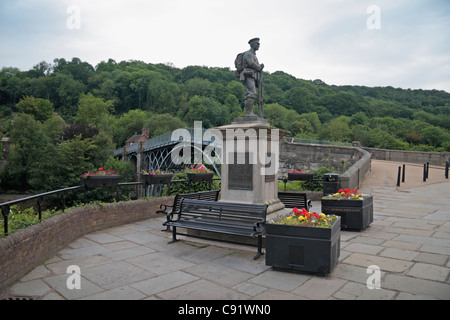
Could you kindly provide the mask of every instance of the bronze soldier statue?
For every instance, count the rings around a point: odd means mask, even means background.
[[[259,116],[263,118],[262,109],[262,96],[261,98],[262,90],[262,83],[261,81],[262,71],[264,67],[264,64],[259,64],[258,60],[256,56],[256,52],[260,47],[260,43],[259,38],[253,38],[249,42],[251,49],[245,52],[244,52],[242,57],[243,61],[243,68],[239,75],[240,76],[240,80],[245,86],[245,100],[246,116],[256,116],[253,112],[253,107],[256,96],[257,88],[259,89]]]

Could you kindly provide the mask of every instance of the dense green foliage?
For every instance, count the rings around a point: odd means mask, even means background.
[[[3,135],[9,137],[13,146],[8,163],[0,175],[3,188],[40,191],[51,190],[78,184],[80,175],[95,168],[104,167],[112,151],[120,146],[136,132],[140,133],[143,128],[149,128],[150,138],[185,126],[192,126],[194,121],[201,120],[204,128],[228,124],[236,117],[243,115],[244,87],[235,76],[233,69],[192,66],[181,69],[167,65],[146,63],[139,61],[103,61],[95,67],[74,57],[71,61],[56,58],[53,63],[41,62],[28,71],[21,71],[14,67],[3,68],[0,72],[0,127]],[[408,90],[389,87],[337,86],[328,85],[319,80],[309,81],[296,78],[281,71],[264,74],[264,91],[265,116],[273,126],[289,130],[293,136],[344,142],[360,141],[363,146],[394,149],[433,151],[450,151],[450,93],[434,90]]]

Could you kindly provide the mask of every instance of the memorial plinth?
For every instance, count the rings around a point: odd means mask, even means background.
[[[235,120],[232,124],[215,128],[221,131],[223,139],[222,146],[221,185],[221,201],[250,204],[268,204],[268,209],[267,214],[273,213],[284,209],[284,205],[278,198],[278,176],[280,141],[288,132],[277,128],[271,127],[266,120],[258,117],[243,117]]]

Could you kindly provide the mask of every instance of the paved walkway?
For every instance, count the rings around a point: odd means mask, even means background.
[[[255,248],[219,242],[180,237],[183,241],[168,246],[170,234],[161,230],[162,218],[151,219],[85,235],[36,268],[9,289],[9,296],[32,296],[47,300],[62,299],[95,299],[232,300],[236,299],[251,300],[336,299],[450,299],[450,182],[426,183],[408,188],[402,188],[368,179],[372,184],[362,186],[361,191],[373,193],[374,197],[374,222],[362,232],[341,231],[341,249],[339,263],[331,274],[326,277],[277,271],[265,265],[264,256],[254,262]],[[71,265],[78,265],[81,271],[81,289],[68,290],[67,285],[68,276],[67,267]],[[370,275],[366,269],[372,265],[378,265],[381,271],[380,289],[369,289],[366,284]],[[320,202],[313,202],[313,211],[320,211]],[[377,174],[377,166],[373,166],[372,174]]]

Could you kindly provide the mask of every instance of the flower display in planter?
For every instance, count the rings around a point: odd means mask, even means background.
[[[89,172],[82,174],[81,179],[82,185],[87,189],[97,188],[102,187],[113,187],[117,186],[120,178],[119,174],[113,170],[107,170],[103,168],[99,168],[96,172]]]
[[[278,217],[269,221],[266,225],[266,264],[275,268],[288,269],[307,272],[324,275],[332,272],[338,260],[340,253],[340,217],[333,215],[320,214],[301,209],[295,208],[287,215]]]
[[[304,171],[300,171],[295,169],[288,172],[289,173],[303,173],[304,174],[309,172]]]
[[[91,176],[110,176],[119,175],[119,173],[118,173],[113,170],[105,170],[105,169],[101,167],[95,172],[89,172],[82,174],[82,176],[85,180],[86,179]]]
[[[172,175],[174,173],[167,171],[163,171],[159,169],[158,169],[154,171],[149,171],[141,170],[140,175],[170,175],[168,174]]]
[[[202,164],[197,164],[190,168],[185,168],[185,172],[188,173],[213,173],[213,171],[209,169],[205,166]]]
[[[351,188],[348,188],[344,189],[339,189],[337,193],[331,194],[323,197],[322,199],[341,200],[361,200],[369,198],[372,195],[361,193],[359,193],[358,189],[356,189],[352,190]]]
[[[373,223],[373,199],[372,195],[361,193],[359,193],[358,189],[353,190],[349,188],[341,189],[336,193],[322,197],[321,202],[322,211],[327,214],[334,214],[341,217],[341,225],[343,229],[348,229],[361,230],[369,226],[372,221]]]
[[[173,176],[173,173],[167,171],[163,171],[158,169],[158,170],[153,171],[149,171],[141,170],[140,174],[143,180],[146,184],[166,184],[170,183]]]
[[[319,214],[314,212],[310,212],[304,208],[300,210],[296,207],[287,215],[283,216],[279,216],[276,218],[271,220],[270,223],[275,224],[304,226],[315,227],[329,228],[338,217],[335,215],[327,215],[323,213]]]
[[[191,168],[186,168],[185,171],[187,174],[190,183],[191,182],[208,182],[210,185],[210,190],[214,174],[213,171],[207,168],[202,164],[197,164]]]

